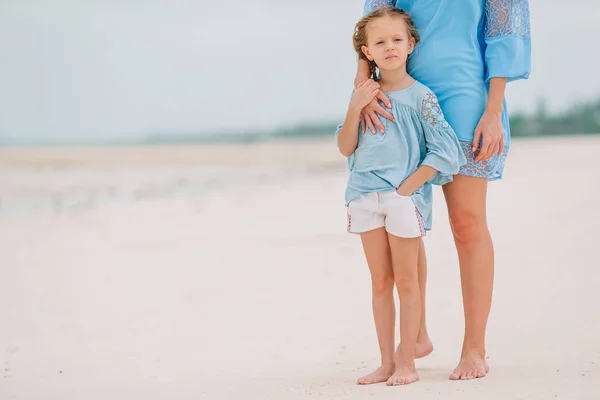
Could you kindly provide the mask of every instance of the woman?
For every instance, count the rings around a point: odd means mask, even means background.
[[[504,97],[506,82],[529,78],[531,50],[528,0],[365,0],[365,14],[380,6],[393,6],[407,10],[412,16],[423,42],[409,58],[408,74],[433,90],[446,118],[456,133],[468,162],[443,190],[448,207],[450,222],[459,258],[465,319],[465,330],[461,358],[457,367],[449,377],[453,380],[484,377],[490,371],[486,362],[485,332],[491,305],[494,268],[494,250],[486,219],[486,195],[488,181],[501,179],[510,143],[509,121]],[[373,134],[384,130],[379,116],[391,119],[391,115],[375,100],[362,112],[363,128],[370,129]],[[433,348],[428,336],[423,312],[417,356],[427,355]],[[425,248],[420,245],[419,279],[424,303],[426,274]],[[359,60],[355,87],[369,78],[369,66],[366,61]],[[390,102],[382,93],[379,98],[385,105]]]

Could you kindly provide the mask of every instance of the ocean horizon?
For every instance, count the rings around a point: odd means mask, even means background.
[[[134,135],[107,135],[103,137],[59,137],[51,138],[34,136],[25,138],[5,137],[0,136],[0,147],[49,147],[72,146],[130,146],[149,145],[222,144],[230,143],[235,144],[263,142],[274,139],[307,139],[334,136],[338,124],[331,124],[307,125],[284,129],[243,132],[228,131],[213,133],[158,133]],[[527,138],[544,137],[579,136],[596,135],[600,132],[571,132],[527,133],[520,131],[516,133],[512,133],[512,137],[523,137]]]

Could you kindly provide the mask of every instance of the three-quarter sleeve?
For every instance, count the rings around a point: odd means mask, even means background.
[[[365,6],[364,4],[363,14],[365,15],[374,10],[381,7],[391,6],[395,6],[396,2],[396,0],[365,0]]]
[[[452,181],[452,176],[458,173],[461,166],[467,162],[455,133],[444,117],[436,97],[430,90],[424,97],[421,102],[420,115],[425,137],[426,155],[421,165],[427,165],[439,172],[429,181],[433,184],[442,185]]]
[[[339,149],[339,145],[338,140],[340,132],[343,126],[343,124],[338,124],[340,125],[337,125],[335,133],[335,139],[336,145]]]
[[[485,50],[486,82],[495,77],[505,77],[509,81],[528,78],[531,70],[531,45],[529,0],[486,0],[484,32],[486,48]]]

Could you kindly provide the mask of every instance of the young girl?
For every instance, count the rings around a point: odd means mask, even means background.
[[[414,361],[421,314],[421,304],[417,268],[419,240],[431,226],[432,183],[442,185],[451,181],[453,176],[466,161],[457,138],[442,114],[435,95],[406,73],[407,59],[419,41],[418,33],[409,14],[401,9],[390,7],[376,9],[357,23],[353,39],[355,49],[359,57],[368,61],[371,67],[371,78],[357,87],[350,102],[345,120],[336,133],[339,150],[348,160],[350,174],[346,190],[347,230],[351,233],[360,234],[372,281],[372,304],[381,356],[381,367],[357,381],[360,385],[387,381],[387,385],[401,385],[413,383],[419,379]],[[363,133],[359,122],[362,109],[373,100],[380,90],[387,95],[391,103],[387,106],[394,118],[394,123],[383,118],[384,132]],[[395,350],[395,306],[393,296],[394,283],[400,299],[400,344]],[[377,80],[377,68],[380,74]]]

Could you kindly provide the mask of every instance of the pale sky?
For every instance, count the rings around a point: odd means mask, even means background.
[[[121,137],[135,137],[150,133],[181,133],[269,129],[306,122],[336,122],[343,118],[355,71],[355,58],[351,45],[352,26],[361,15],[363,0],[309,0],[289,2],[281,0],[230,1],[183,0],[0,0],[0,139],[31,139],[76,138],[80,140]],[[567,9],[563,0],[532,0],[533,70],[530,80],[510,84],[508,91],[509,109],[532,111],[539,98],[545,98],[550,110],[561,110],[579,101],[600,98],[600,80],[597,75],[600,62],[597,41],[600,36],[600,3],[595,0],[571,0]]]

